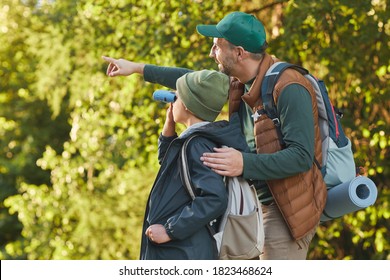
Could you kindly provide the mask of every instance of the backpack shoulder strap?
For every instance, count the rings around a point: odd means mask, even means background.
[[[297,65],[285,62],[276,62],[269,68],[264,77],[262,82],[261,89],[261,93],[264,110],[267,115],[273,122],[276,128],[278,135],[279,140],[282,147],[285,147],[285,143],[284,143],[281,131],[280,124],[280,120],[278,115],[276,106],[275,101],[273,95],[275,85],[279,78],[286,69],[291,68],[299,72],[303,75],[310,73],[306,69]]]
[[[193,200],[194,200],[196,196],[196,192],[195,188],[192,184],[188,165],[187,155],[186,150],[187,152],[187,147],[190,141],[194,138],[198,136],[197,134],[193,134],[185,140],[183,145],[181,149],[180,160],[180,174],[182,182],[188,193],[192,199]],[[212,237],[215,233],[215,230],[213,229],[209,223],[206,226],[208,230]]]
[[[185,186],[188,193],[192,199],[193,201],[195,198],[195,190],[192,184],[189,170],[186,150],[187,152],[187,147],[190,141],[194,138],[198,136],[199,135],[193,134],[185,140],[183,145],[181,149],[180,162],[180,173],[183,184]]]

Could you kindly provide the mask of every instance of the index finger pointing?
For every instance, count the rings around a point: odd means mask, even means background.
[[[102,58],[106,61],[110,63],[112,63],[116,60],[110,57],[102,56]]]

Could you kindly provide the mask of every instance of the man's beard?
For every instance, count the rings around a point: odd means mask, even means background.
[[[229,76],[232,76],[233,71],[234,63],[232,60],[228,60],[223,63],[219,61],[216,61],[216,62],[218,65],[220,72],[221,72]]]

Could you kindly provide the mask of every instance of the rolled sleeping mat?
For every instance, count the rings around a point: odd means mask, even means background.
[[[368,207],[374,204],[376,200],[377,196],[377,188],[374,182],[370,179],[366,177],[362,176],[358,176],[349,181],[333,187],[328,190],[327,200],[326,205],[321,217],[321,222],[328,221],[342,216]]]

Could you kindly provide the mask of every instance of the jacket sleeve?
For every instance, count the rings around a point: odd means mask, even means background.
[[[166,222],[165,227],[169,236],[174,239],[184,239],[192,235],[213,220],[221,216],[227,208],[227,191],[222,177],[214,172],[200,161],[201,155],[205,152],[212,152],[212,148],[217,145],[202,137],[197,137],[190,142],[187,151],[188,162],[192,183],[196,190],[196,198],[186,206],[182,210],[179,214],[171,217]]]
[[[181,77],[183,75],[189,72],[192,72],[192,70],[184,68],[174,67],[165,67],[148,64],[146,64],[144,68],[144,79],[145,81],[161,85],[176,90],[176,83],[177,79]]]

